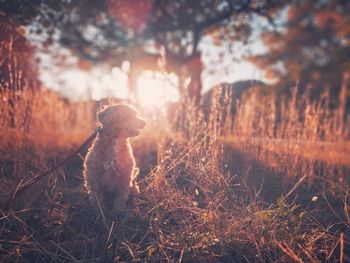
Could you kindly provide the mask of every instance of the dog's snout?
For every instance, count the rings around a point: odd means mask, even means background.
[[[145,127],[146,123],[144,120],[139,118],[138,120],[139,124],[139,128],[141,129]]]

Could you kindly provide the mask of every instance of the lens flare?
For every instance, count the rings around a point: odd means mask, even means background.
[[[177,83],[177,78],[173,75],[165,76],[160,73],[149,71],[144,71],[139,77],[137,81],[137,88],[138,96],[142,105],[148,107],[162,107],[165,103],[170,102],[179,101],[179,94],[177,88],[176,89]]]

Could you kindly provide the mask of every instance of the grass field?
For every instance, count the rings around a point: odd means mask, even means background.
[[[12,204],[10,211],[2,211],[0,219],[0,262],[346,262],[350,261],[350,196],[349,117],[346,113],[344,89],[339,97],[337,107],[329,107],[330,96],[326,93],[317,101],[298,99],[296,93],[289,100],[270,95],[262,95],[253,89],[241,99],[232,117],[230,111],[231,95],[215,93],[209,117],[205,117],[200,109],[189,103],[184,105],[176,121],[169,121],[162,112],[143,110],[148,123],[141,135],[133,140],[134,153],[141,171],[139,178],[141,193],[124,217],[109,223],[92,212],[83,184],[82,167],[85,150],[49,176],[31,187]],[[0,154],[0,171],[1,207],[17,186],[65,157],[94,131],[96,106],[91,102],[70,103],[54,94],[41,92],[26,94],[16,108],[11,109],[1,103]],[[13,117],[15,126],[11,128],[8,122]],[[6,100],[6,93],[1,99]]]

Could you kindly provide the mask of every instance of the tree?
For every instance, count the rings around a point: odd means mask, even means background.
[[[8,122],[8,126],[12,128],[16,127],[15,110],[16,103],[21,99],[21,95],[24,89],[31,90],[38,88],[39,84],[37,70],[35,63],[32,56],[32,47],[25,37],[25,30],[16,24],[13,19],[7,17],[0,13],[0,94],[0,100],[7,106],[1,109],[3,114],[6,114]],[[21,125],[25,128],[28,123],[22,123]]]
[[[32,25],[36,32],[47,37],[44,44],[57,42],[70,49],[81,59],[94,63],[108,63],[112,66],[119,66],[125,59],[131,63],[131,70],[129,77],[131,92],[135,95],[135,79],[140,70],[149,68],[153,70],[162,62],[162,69],[166,71],[173,71],[179,76],[181,94],[187,93],[183,82],[185,78],[191,78],[188,93],[195,99],[199,97],[201,90],[200,75],[201,71],[200,54],[198,48],[199,41],[205,34],[211,34],[220,40],[234,41],[238,39],[242,41],[248,37],[251,31],[250,20],[252,14],[258,14],[272,20],[272,14],[288,1],[278,0],[271,1],[263,0],[243,0],[239,1],[231,0],[205,0],[201,1],[181,0],[147,0],[143,1],[131,0],[74,0],[70,1],[38,0],[22,0],[18,1],[0,0],[0,10],[16,19],[19,23]]]
[[[267,75],[277,80],[276,86],[290,87],[297,84],[301,91],[308,87],[313,88],[313,93],[319,92],[323,88],[328,88],[339,89],[345,72],[350,72],[350,66],[349,62],[350,52],[350,2],[339,0],[306,0],[304,1],[295,1],[288,9],[285,26],[283,30],[262,33],[262,38],[268,48],[268,52],[262,55],[251,57],[251,60],[256,63],[259,67],[266,70]]]

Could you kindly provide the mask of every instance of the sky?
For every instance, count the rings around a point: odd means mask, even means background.
[[[247,45],[243,45],[242,43],[238,43],[231,47],[225,43],[221,46],[216,46],[210,37],[204,37],[198,47],[202,50],[202,61],[205,65],[205,69],[202,73],[203,92],[205,92],[211,88],[221,83],[233,83],[242,80],[254,79],[256,80],[265,81],[264,72],[248,61],[244,60],[244,55],[250,50],[255,54],[259,54],[265,52],[266,48],[262,42],[256,37],[255,40]]]

